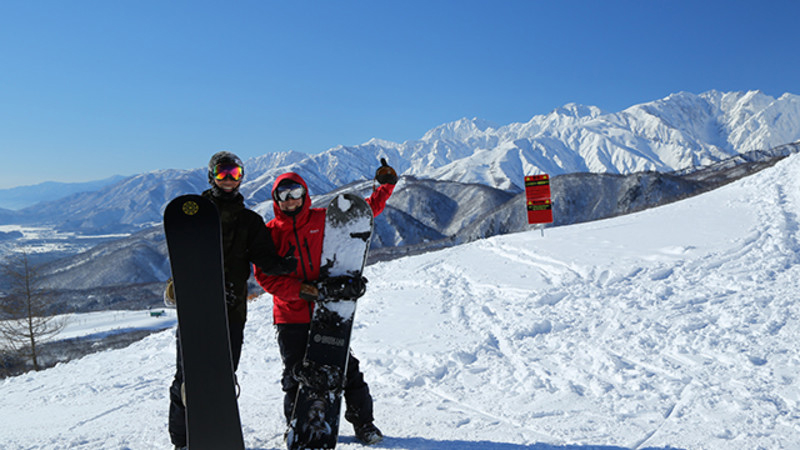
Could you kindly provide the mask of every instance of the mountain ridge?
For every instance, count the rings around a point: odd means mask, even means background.
[[[797,136],[787,127],[770,125],[798,122],[795,133],[800,133],[800,110],[797,96],[784,94],[784,104],[759,92],[729,93],[710,91],[701,95],[681,93],[626,109],[627,113],[606,113],[596,108],[571,103],[524,123],[497,126],[473,117],[442,125],[425,134],[432,140],[407,141],[401,144],[375,139],[356,147],[337,146],[315,156],[292,152],[262,155],[245,161],[246,177],[241,189],[249,206],[269,220],[272,215],[271,186],[276,176],[286,171],[298,172],[307,180],[315,206],[323,206],[336,191],[351,190],[367,197],[373,185],[372,177],[379,158],[386,157],[402,177],[384,213],[377,218],[370,260],[386,260],[525,229],[524,194],[514,180],[521,181],[528,170],[551,173],[556,226],[618,215],[685,198],[742,177],[800,150],[800,142],[754,151],[738,151],[733,143],[743,141],[733,130],[752,129],[750,142],[765,142]],[[0,210],[4,224],[20,223],[38,227],[50,227],[72,235],[114,235],[131,233],[130,237],[101,244],[81,254],[74,253],[45,266],[46,285],[80,304],[83,291],[102,288],[110,294],[94,294],[91,303],[98,308],[121,302],[140,304],[139,293],[134,300],[117,295],[119,285],[146,286],[166,278],[166,253],[159,227],[164,204],[180,194],[201,192],[209,186],[205,167],[187,170],[166,169],[129,177],[98,191],[78,194],[18,211]],[[0,252],[7,252],[24,240],[12,225],[0,241]],[[624,143],[630,151],[616,151],[611,142]],[[593,172],[590,167],[615,167],[606,171]],[[152,288],[134,289],[139,292],[152,292]],[[635,170],[645,160],[645,170]],[[680,142],[678,152],[669,148]]]
[[[525,122],[499,126],[478,118],[459,120],[434,127],[420,139],[396,143],[374,138],[358,146],[337,146],[315,155],[290,152],[266,154],[246,161],[246,177],[241,189],[249,204],[254,207],[269,201],[272,182],[281,173],[294,170],[305,178],[312,193],[322,194],[349,183],[371,179],[380,157],[386,158],[399,174],[413,177],[481,184],[514,193],[521,192],[524,175],[547,173],[552,176],[582,172],[627,174],[645,171],[669,172],[707,165],[753,150],[765,150],[800,140],[800,97],[787,93],[776,99],[759,91],[739,92],[709,91],[698,95],[682,91],[651,102],[634,105],[620,112],[608,113],[594,107],[571,103]],[[16,211],[1,211],[5,223],[43,223],[78,232],[134,231],[159,220],[165,204],[177,195],[200,191],[208,187],[204,167],[186,170],[170,169],[133,176],[98,191],[80,194]]]
[[[62,198],[67,195],[75,193],[99,190],[104,187],[117,182],[126,177],[119,175],[115,175],[104,179],[94,181],[69,183],[49,181],[33,185],[13,187],[13,188],[0,189],[0,210],[4,211],[6,210],[15,211],[32,205],[39,202],[44,198]]]
[[[494,236],[528,230],[524,193],[514,194],[484,185],[415,178],[402,176],[397,194],[393,195],[383,213],[377,217],[368,264],[432,251]],[[628,175],[581,173],[558,175],[551,180],[555,226],[587,222],[631,213],[677,201],[711,190],[769,167],[786,157],[800,152],[800,143],[777,148],[763,154],[750,153],[732,158],[713,167],[678,173],[641,172]],[[160,224],[121,239],[100,244],[83,253],[42,265],[43,286],[51,290],[58,299],[53,305],[68,304],[71,310],[134,309],[159,305],[160,297],[152,295],[168,276],[167,250]],[[371,182],[362,180],[312,199],[314,206],[325,206],[338,191],[348,190],[367,196],[371,188]]]

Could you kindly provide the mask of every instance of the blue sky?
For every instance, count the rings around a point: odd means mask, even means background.
[[[800,3],[791,1],[533,1],[406,0],[354,1],[84,1],[6,0],[0,3],[0,153],[26,162],[3,173],[0,188],[50,181],[83,181],[169,168],[203,167],[212,153],[225,148],[245,158],[288,149],[315,154],[337,145],[357,145],[374,137],[399,142],[420,138],[430,128],[465,117],[479,117],[501,125],[524,121],[570,102],[596,106],[611,112],[677,92],[740,91],[759,89],[772,96],[800,92],[797,27]]]

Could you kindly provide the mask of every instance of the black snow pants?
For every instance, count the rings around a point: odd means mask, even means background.
[[[292,367],[301,362],[305,354],[309,331],[309,324],[276,324],[277,338],[283,363],[282,388],[285,393],[284,402],[284,413],[288,424],[291,417],[298,387],[298,383],[292,375]],[[355,425],[370,423],[374,420],[373,415],[373,401],[367,384],[359,368],[359,361],[350,351],[344,390],[345,410],[345,419]]]
[[[183,382],[183,370],[179,332],[176,335],[177,356],[176,357],[176,372],[170,390],[170,397],[169,420],[168,426],[172,444],[178,447],[187,446],[186,418],[186,412],[181,393],[181,389]],[[235,371],[238,367],[243,342],[244,322],[237,318],[229,319],[229,331],[231,350],[234,369]]]

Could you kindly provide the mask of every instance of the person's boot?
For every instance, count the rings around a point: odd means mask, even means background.
[[[361,442],[366,445],[371,445],[376,444],[382,441],[383,436],[380,430],[371,422],[363,424],[354,424],[354,429],[356,437]]]

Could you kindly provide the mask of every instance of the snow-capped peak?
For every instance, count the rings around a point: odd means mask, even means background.
[[[446,140],[461,141],[489,132],[494,131],[498,126],[489,121],[477,118],[469,119],[463,118],[456,121],[444,124],[430,130],[420,140],[428,142],[438,140]]]
[[[595,106],[589,106],[576,103],[568,103],[561,107],[555,109],[551,114],[554,114],[562,116],[567,116],[577,118],[587,118],[585,117],[593,118],[604,114],[603,110]]]

